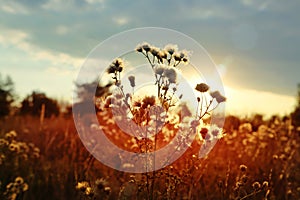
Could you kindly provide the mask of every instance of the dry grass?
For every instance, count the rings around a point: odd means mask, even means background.
[[[154,173],[134,174],[120,172],[105,166],[93,158],[86,150],[82,144],[76,132],[72,118],[62,118],[44,119],[42,127],[38,118],[14,116],[0,121],[0,138],[8,142],[0,145],[0,199],[8,198],[15,199],[158,199],[300,199],[300,136],[288,126],[282,122],[265,125],[261,125],[257,131],[252,131],[251,124],[242,124],[240,128],[229,133],[219,141],[207,158],[198,160],[197,155],[201,143],[195,141],[191,147],[181,158],[171,165]],[[118,145],[130,146],[132,141],[121,134],[116,132],[111,139]],[[22,147],[17,151],[12,151],[8,146],[13,143]],[[12,130],[16,132],[16,136],[6,136]],[[17,176],[23,179],[22,183],[16,183]]]

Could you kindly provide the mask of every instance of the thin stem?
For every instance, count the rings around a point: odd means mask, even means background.
[[[210,102],[208,106],[206,108],[205,112],[201,115],[199,116],[199,120],[203,118],[208,112],[209,107],[212,105],[213,100],[214,99],[210,100]]]
[[[200,118],[199,119],[203,118],[201,117],[200,116],[202,115],[203,107],[203,93],[201,93],[201,97],[200,101],[201,99],[201,104],[200,111],[199,115]]]

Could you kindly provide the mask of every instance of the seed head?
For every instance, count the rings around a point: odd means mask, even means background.
[[[130,83],[131,87],[135,87],[135,76],[134,75],[130,75],[128,78],[128,79]]]
[[[195,89],[198,91],[203,93],[208,91],[209,90],[209,86],[208,85],[204,83],[199,83],[201,84],[197,84]]]
[[[246,172],[247,170],[247,166],[242,164],[243,165],[239,165],[241,166],[239,167],[242,172]]]

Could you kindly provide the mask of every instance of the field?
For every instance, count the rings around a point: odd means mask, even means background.
[[[278,119],[266,122],[258,127],[249,120],[245,120],[235,129],[227,119],[225,126],[229,129],[224,137],[220,139],[210,154],[206,158],[198,159],[197,154],[202,143],[196,140],[178,161],[167,167],[155,172],[136,174],[122,172],[109,168],[93,158],[83,145],[77,134],[72,117],[59,117],[41,120],[30,116],[12,116],[0,121],[0,199],[300,199],[300,137],[295,128],[291,127],[289,120],[282,120]],[[129,139],[124,138],[121,133],[117,131],[111,136],[115,143],[125,147],[132,143]]]

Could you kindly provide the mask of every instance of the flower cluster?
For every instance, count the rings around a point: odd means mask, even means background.
[[[225,97],[218,91],[209,92],[210,96],[209,98],[208,96],[204,94],[209,91],[209,87],[208,85],[204,83],[199,83],[201,84],[197,84],[195,88],[196,91],[200,92],[200,96],[197,97],[198,106],[196,112],[196,118],[202,119],[205,115],[209,115],[210,112],[217,108],[217,106],[221,103],[226,101],[226,97]],[[217,104],[213,107],[213,104],[215,98]],[[210,97],[210,101],[209,99]]]
[[[111,188],[108,186],[108,182],[104,179],[102,178],[100,179],[96,179],[91,185],[90,183],[86,181],[82,181],[77,183],[76,188],[79,192],[80,190],[81,195],[83,198],[100,199],[108,199],[111,192]]]
[[[138,52],[142,53],[148,60],[151,65],[154,66],[156,60],[158,64],[159,63],[165,63],[171,66],[171,65],[175,67],[179,65],[180,63],[184,63],[187,64],[189,60],[189,52],[185,50],[179,51],[177,45],[169,44],[167,45],[162,49],[144,42],[144,43],[137,45],[136,50]],[[152,57],[149,56],[151,55]]]
[[[18,141],[16,140],[17,134],[15,131],[11,131],[5,134],[5,138],[0,138],[0,165],[4,163],[6,158],[7,157],[3,154],[9,154],[11,158],[12,157],[16,157],[17,156],[21,158],[25,161],[26,161],[30,158],[34,158],[35,159],[40,157],[40,149],[33,144],[34,143],[29,143]]]
[[[14,181],[15,182],[12,182],[7,185],[6,184],[6,189],[4,193],[4,195],[7,199],[14,200],[19,199],[21,195],[29,189],[29,187],[27,183],[25,183],[23,178],[21,177],[16,177]]]
[[[199,133],[198,135],[200,139],[200,141],[211,141],[221,139],[223,136],[224,138],[224,130],[221,128],[215,125],[210,125],[212,126],[202,126],[198,133]]]
[[[158,100],[148,97],[144,98],[143,102],[137,102],[133,96],[134,92],[134,88],[136,85],[135,76],[133,75],[128,76],[129,83],[132,88],[132,94],[128,93],[126,95],[123,90],[123,86],[120,81],[121,77],[121,73],[124,67],[124,61],[120,58],[115,59],[109,66],[106,73],[112,74],[115,81],[115,85],[119,88],[121,96],[122,96],[121,101],[111,101],[116,98],[108,97],[104,106],[104,107],[108,108],[113,104],[116,106],[123,107],[124,104],[131,113],[133,115],[137,113],[135,107],[140,104],[140,108],[144,109],[148,107],[145,101],[152,100],[153,103],[148,104],[153,106],[157,102],[168,111],[170,107],[175,106],[176,102],[175,93],[177,89],[178,79],[178,75],[179,71],[175,68],[181,63],[188,63],[189,57],[189,52],[185,50],[179,51],[177,45],[173,45],[171,44],[167,45],[162,49],[154,46],[147,43],[143,43],[136,47],[136,51],[143,54],[147,59],[154,73],[155,81],[155,85],[157,85],[157,96]],[[180,99],[182,96],[180,94]],[[133,116],[134,118],[137,116]]]
[[[162,106],[167,110],[175,104],[174,100],[173,98],[175,94],[178,81],[178,75],[179,71],[175,68],[182,63],[187,64],[189,61],[189,53],[187,50],[183,50],[179,51],[177,45],[171,44],[166,45],[164,48],[160,48],[145,42],[136,46],[136,50],[138,53],[142,53],[146,58],[151,66],[154,72],[156,81],[155,83],[157,86],[157,96],[159,99]]]
[[[111,77],[115,80],[116,84],[119,83],[120,79],[120,74],[123,70],[124,64],[123,60],[119,58],[118,58],[114,60],[110,65],[107,70],[107,71],[109,74],[113,74],[115,76]]]

